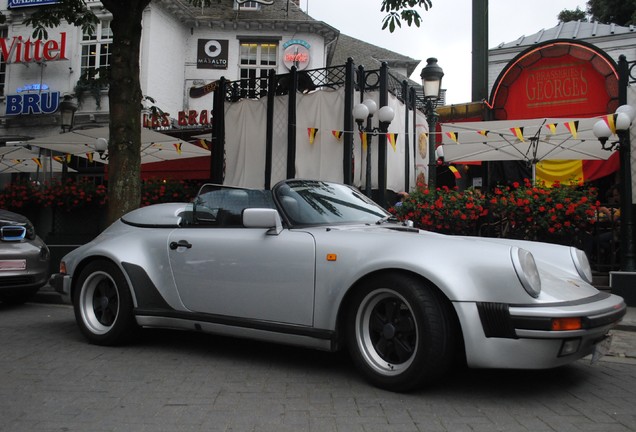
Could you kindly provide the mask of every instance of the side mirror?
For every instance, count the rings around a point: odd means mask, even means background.
[[[243,211],[242,219],[244,227],[249,228],[269,228],[268,235],[278,235],[282,230],[282,223],[280,215],[276,209],[262,208],[248,208]]]

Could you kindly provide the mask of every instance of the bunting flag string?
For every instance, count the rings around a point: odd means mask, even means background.
[[[524,135],[523,137],[523,132],[524,128],[522,127],[512,127],[514,128],[510,128],[510,130],[516,138],[520,140],[521,142],[525,142]]]
[[[182,144],[180,143],[173,143],[174,148],[175,147],[177,154],[181,155],[182,153]]]
[[[456,179],[460,179],[461,177],[461,175],[455,166],[451,165],[449,165],[449,169],[453,174]]]
[[[342,134],[343,136],[344,131],[340,130],[332,130],[332,134],[339,142],[342,138]]]
[[[318,128],[307,128],[309,139],[309,143],[312,144],[314,143],[315,138],[318,131]]]
[[[570,121],[565,123],[565,126],[569,131],[574,139],[577,139],[577,133],[579,121],[578,120],[576,121]]]
[[[487,137],[490,131],[488,130],[480,130],[478,131],[477,132],[477,133],[483,136]]]
[[[386,133],[386,136],[388,141],[392,147],[395,153],[397,150],[396,146],[397,138],[398,133]]]

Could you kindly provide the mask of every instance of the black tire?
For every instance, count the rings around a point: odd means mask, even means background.
[[[73,303],[76,321],[83,335],[92,343],[100,345],[119,345],[130,341],[135,335],[138,327],[135,321],[133,313],[133,303],[129,286],[122,272],[114,263],[104,260],[90,262],[79,274],[78,280],[73,292]]]
[[[429,384],[442,377],[455,362],[458,334],[450,304],[436,289],[409,275],[396,273],[387,273],[370,279],[354,294],[347,314],[346,329],[347,344],[354,363],[369,382],[378,387],[392,391],[408,391]]]

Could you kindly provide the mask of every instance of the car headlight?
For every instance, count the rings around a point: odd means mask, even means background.
[[[523,287],[530,296],[537,298],[541,291],[541,282],[539,272],[532,254],[527,250],[516,247],[511,247],[511,257],[516,272]]]
[[[570,252],[574,265],[578,273],[582,279],[591,284],[592,282],[592,271],[587,257],[585,253],[581,250],[574,247],[570,247]]]

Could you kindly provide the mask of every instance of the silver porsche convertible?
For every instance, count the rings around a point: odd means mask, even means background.
[[[353,188],[332,182],[294,179],[281,182],[270,191],[204,185],[193,202],[155,205],[135,210],[119,219],[93,241],[66,255],[51,282],[67,301],[72,301],[80,330],[91,343],[109,345],[123,343],[138,335],[140,327],[162,327],[215,333],[328,350],[348,349],[358,369],[374,385],[397,392],[413,389],[438,379],[459,360],[471,367],[535,369],[557,367],[601,351],[608,342],[608,332],[623,316],[627,310],[623,298],[596,290],[591,284],[591,271],[584,253],[574,248],[543,243],[442,235],[416,229],[392,219],[390,214]]]

